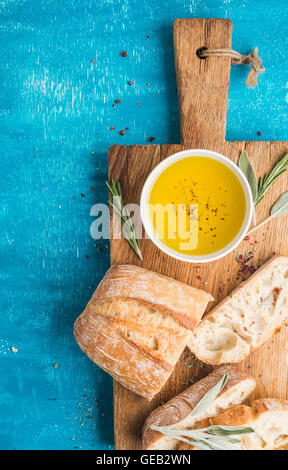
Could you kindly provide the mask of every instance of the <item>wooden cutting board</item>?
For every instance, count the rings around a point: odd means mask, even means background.
[[[216,151],[238,162],[240,152],[245,149],[253,163],[258,176],[270,171],[271,167],[288,151],[288,142],[265,142],[225,141],[226,118],[230,68],[230,58],[213,58],[201,60],[196,55],[197,49],[203,46],[212,47],[231,48],[232,22],[226,19],[177,19],[174,23],[174,44],[181,126],[181,145],[139,145],[127,146],[115,145],[109,149],[109,178],[120,179],[123,191],[125,203],[139,203],[140,193],[147,176],[158,163],[170,155],[184,149],[202,148]],[[142,240],[141,245],[143,256],[143,262],[136,256],[125,240],[111,240],[111,264],[117,264],[129,262],[158,272],[212,293],[217,303],[230,292],[241,281],[237,277],[239,266],[235,258],[236,251],[217,261],[208,264],[198,265],[177,261],[161,252],[150,240]],[[211,367],[199,363],[191,358],[186,349],[175,369],[174,373],[162,391],[150,402],[136,395],[114,382],[114,411],[115,445],[116,449],[141,449],[141,430],[144,420],[152,410],[184,389],[195,379],[199,379],[211,372]],[[249,372],[258,380],[259,386],[255,396],[270,396],[288,399],[288,328],[283,327],[281,331],[239,366]],[[263,262],[270,258],[275,252],[288,255],[287,235],[288,231],[288,216],[283,216],[274,220],[241,243],[238,250],[242,253],[256,246],[255,265]],[[267,216],[272,205],[276,200],[288,187],[288,174],[281,176],[257,208],[257,221],[261,221]],[[245,86],[243,82],[238,86]]]

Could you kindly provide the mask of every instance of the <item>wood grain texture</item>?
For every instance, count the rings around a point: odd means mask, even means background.
[[[196,54],[197,50],[202,47],[211,47],[230,48],[232,37],[232,22],[228,20],[208,19],[177,19],[174,23],[174,49],[179,101],[181,132],[181,142],[190,148],[197,148],[201,146],[210,145],[214,142],[225,142],[226,122],[230,68],[230,58],[212,58],[208,61],[199,59]]]
[[[227,47],[231,44],[232,26],[230,20],[177,19],[174,25],[175,58],[179,95],[182,145],[144,146],[112,146],[109,152],[109,178],[120,179],[123,189],[125,203],[138,203],[143,185],[149,173],[161,160],[178,151],[187,148],[206,148],[220,152],[237,162],[241,151],[245,149],[252,161],[258,177],[270,169],[288,150],[288,142],[225,142],[227,96],[229,83],[230,63],[229,59],[212,59],[204,62],[197,58],[196,50],[203,45]],[[239,267],[235,259],[235,251],[220,260],[208,264],[198,265],[177,261],[164,254],[146,238],[141,244],[143,255],[142,263],[124,240],[111,240],[111,264],[129,262],[156,271],[210,292],[215,298],[214,305],[227,295],[240,282],[238,274]],[[201,378],[211,371],[211,367],[202,364],[195,360],[193,366],[185,351],[178,363],[173,374],[161,392],[150,402],[133,394],[114,382],[114,415],[115,445],[116,449],[141,449],[140,437],[142,425],[150,411],[187,387],[193,380]],[[270,396],[288,399],[288,367],[287,363],[288,329],[284,327],[281,331],[256,352],[252,353],[248,360],[241,364],[241,368],[255,376],[259,384],[256,396]],[[275,220],[241,243],[238,250],[242,253],[256,246],[255,265],[262,263],[271,257],[275,252],[288,255],[287,237],[288,217],[282,217]],[[272,205],[282,192],[287,189],[288,180],[287,175],[282,175],[257,208],[257,218],[259,222],[266,217]]]

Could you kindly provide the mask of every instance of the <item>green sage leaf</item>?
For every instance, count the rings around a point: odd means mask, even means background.
[[[219,436],[239,435],[242,434],[254,433],[254,431],[251,427],[241,426],[234,426],[236,427],[230,426],[223,426],[213,425],[215,426],[210,426],[206,428],[202,429],[202,431],[206,431],[207,433]]]
[[[272,207],[270,212],[271,216],[276,217],[282,215],[283,215],[288,212],[288,192],[284,192]]]
[[[225,386],[228,380],[229,376],[229,374],[225,374],[221,380],[212,388],[208,391],[206,395],[200,400],[191,413],[190,416],[194,416],[201,413],[205,411],[216,398]]]
[[[257,199],[258,189],[258,185],[256,176],[252,165],[250,161],[246,152],[247,151],[243,151],[240,156],[239,163],[239,167],[244,174],[250,186],[254,203]]]

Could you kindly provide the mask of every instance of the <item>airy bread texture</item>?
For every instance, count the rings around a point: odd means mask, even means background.
[[[150,400],[155,394],[159,392],[169,377],[177,361],[191,337],[192,330],[199,322],[209,301],[214,300],[210,294],[169,278],[132,265],[120,265],[111,267],[98,287],[83,313],[76,321],[74,327],[74,333],[76,340],[81,348],[92,360],[124,386],[136,393]]]
[[[250,406],[240,405],[233,408],[216,417],[212,418],[206,419],[198,423],[197,428],[202,428],[213,425],[232,426],[250,426],[255,433],[238,435],[232,436],[242,441],[239,445],[241,450],[276,450],[282,447],[288,443],[288,401],[276,399],[262,398],[252,402]],[[181,444],[178,450],[195,450],[195,448],[187,444]]]
[[[218,304],[203,320],[194,332],[188,346],[198,359],[208,364],[238,363],[247,357],[251,351],[256,349],[260,346],[279,329],[288,319],[288,257],[280,256],[275,256],[252,275],[250,279],[246,281],[233,291],[231,295]]]
[[[242,372],[234,366],[227,365],[219,368],[203,379],[199,381],[163,405],[153,411],[148,417],[145,422],[142,433],[142,443],[143,449],[156,450],[178,449],[179,441],[167,437],[158,432],[151,429],[151,425],[164,426],[171,425],[183,420],[178,428],[192,428],[202,419],[215,416],[225,410],[245,401],[256,387],[256,382],[254,378]],[[194,417],[189,416],[197,404],[211,388],[217,384],[225,374],[229,374],[228,382],[223,390],[205,412]]]

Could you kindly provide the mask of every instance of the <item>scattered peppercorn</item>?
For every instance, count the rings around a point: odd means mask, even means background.
[[[109,128],[111,129],[109,130],[115,130],[115,127],[113,126]]]
[[[94,59],[91,60],[92,63],[96,63],[96,60]]]
[[[258,131],[257,134],[259,136],[263,135],[262,134],[261,131]]]
[[[237,280],[241,279],[242,278],[247,278],[247,277],[255,272],[257,268],[253,265],[254,256],[256,251],[256,250],[255,246],[253,249],[248,251],[244,253],[244,255],[237,252],[235,259],[239,265],[239,269],[237,273]]]
[[[128,81],[128,85],[131,85],[129,86],[133,85],[133,82],[132,81]]]
[[[85,197],[85,194],[81,193],[81,197]]]
[[[125,130],[120,130],[119,133],[122,137],[123,136],[125,135]]]
[[[125,51],[123,51],[120,53],[122,57],[126,57],[127,56],[127,52]]]
[[[121,100],[123,99],[116,99],[114,102],[117,104],[123,101]]]
[[[150,137],[146,140],[149,142],[151,142],[155,140],[155,137]]]

